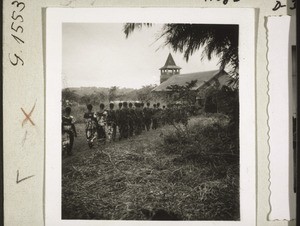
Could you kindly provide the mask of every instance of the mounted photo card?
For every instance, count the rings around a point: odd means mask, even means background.
[[[178,224],[227,225],[255,225],[255,126],[254,9],[171,9],[156,8],[139,9],[129,8],[83,9],[62,9],[48,8],[47,12],[46,63],[46,210],[46,225],[95,225],[104,220],[106,225],[122,224],[127,225],[152,224],[150,220],[167,221]],[[216,14],[223,15],[217,19]]]

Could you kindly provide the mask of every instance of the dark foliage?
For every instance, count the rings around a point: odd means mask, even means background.
[[[186,85],[182,86],[178,85],[171,85],[167,87],[168,93],[170,98],[173,103],[178,101],[185,104],[189,106],[194,104],[196,100],[196,96],[197,94],[194,89],[192,88],[196,86],[197,80],[192,80],[191,82],[187,82]]]
[[[146,102],[150,101],[154,99],[154,96],[152,92],[151,91],[157,86],[155,85],[146,85],[148,86],[144,86],[136,91],[137,99],[142,102]]]
[[[114,101],[117,99],[117,93],[118,87],[116,86],[112,86],[109,90],[108,96],[108,100],[109,102]]]
[[[62,91],[62,100],[64,101],[68,100],[73,102],[78,100],[79,96],[74,90],[71,90],[68,88],[64,89]]]

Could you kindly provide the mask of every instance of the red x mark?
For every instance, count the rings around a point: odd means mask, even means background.
[[[22,128],[27,121],[29,121],[34,127],[35,124],[30,117],[31,117],[31,115],[35,108],[36,102],[35,103],[30,112],[29,113],[29,114],[26,113],[22,107],[21,109],[26,118],[24,119],[22,123]]]

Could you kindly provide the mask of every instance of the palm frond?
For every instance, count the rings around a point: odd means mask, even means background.
[[[152,26],[152,23],[125,23],[123,27],[123,30],[126,36],[126,38],[128,38],[130,34],[134,32],[134,30],[139,29],[139,30],[142,29],[143,26],[150,27]]]

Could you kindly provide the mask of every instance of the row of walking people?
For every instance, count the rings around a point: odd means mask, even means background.
[[[160,108],[160,103],[154,104],[152,108],[150,107],[150,103],[148,102],[145,107],[143,103],[134,103],[120,102],[117,109],[115,109],[115,104],[110,102],[108,110],[106,109],[104,104],[100,104],[100,110],[97,112],[93,112],[93,107],[91,104],[87,105],[87,111],[84,115],[86,122],[86,131],[87,141],[90,147],[93,145],[94,138],[95,139],[104,144],[107,141],[116,141],[117,137],[120,140],[129,138],[135,135],[140,135],[144,131],[149,131],[151,128],[155,130],[162,124],[162,120],[163,116],[162,112],[166,107]]]
[[[94,145],[95,141],[99,144],[103,144],[107,142],[112,142],[117,140],[127,139],[136,135],[140,135],[144,131],[148,131],[151,129],[155,130],[161,126],[167,124],[171,124],[175,122],[187,123],[186,111],[178,106],[178,105],[160,107],[160,103],[153,104],[151,108],[149,101],[145,107],[144,103],[130,103],[126,102],[120,102],[116,108],[114,103],[109,104],[107,109],[103,103],[99,104],[100,109],[96,112],[93,111],[93,106],[90,104],[87,105],[87,110],[84,114],[85,124],[86,124],[85,131],[87,143],[91,149]],[[71,155],[73,147],[74,139],[77,135],[74,118],[71,114],[71,107],[65,107],[65,113],[62,118],[62,127],[63,135],[68,136],[62,140],[63,149],[67,150],[67,154]]]

